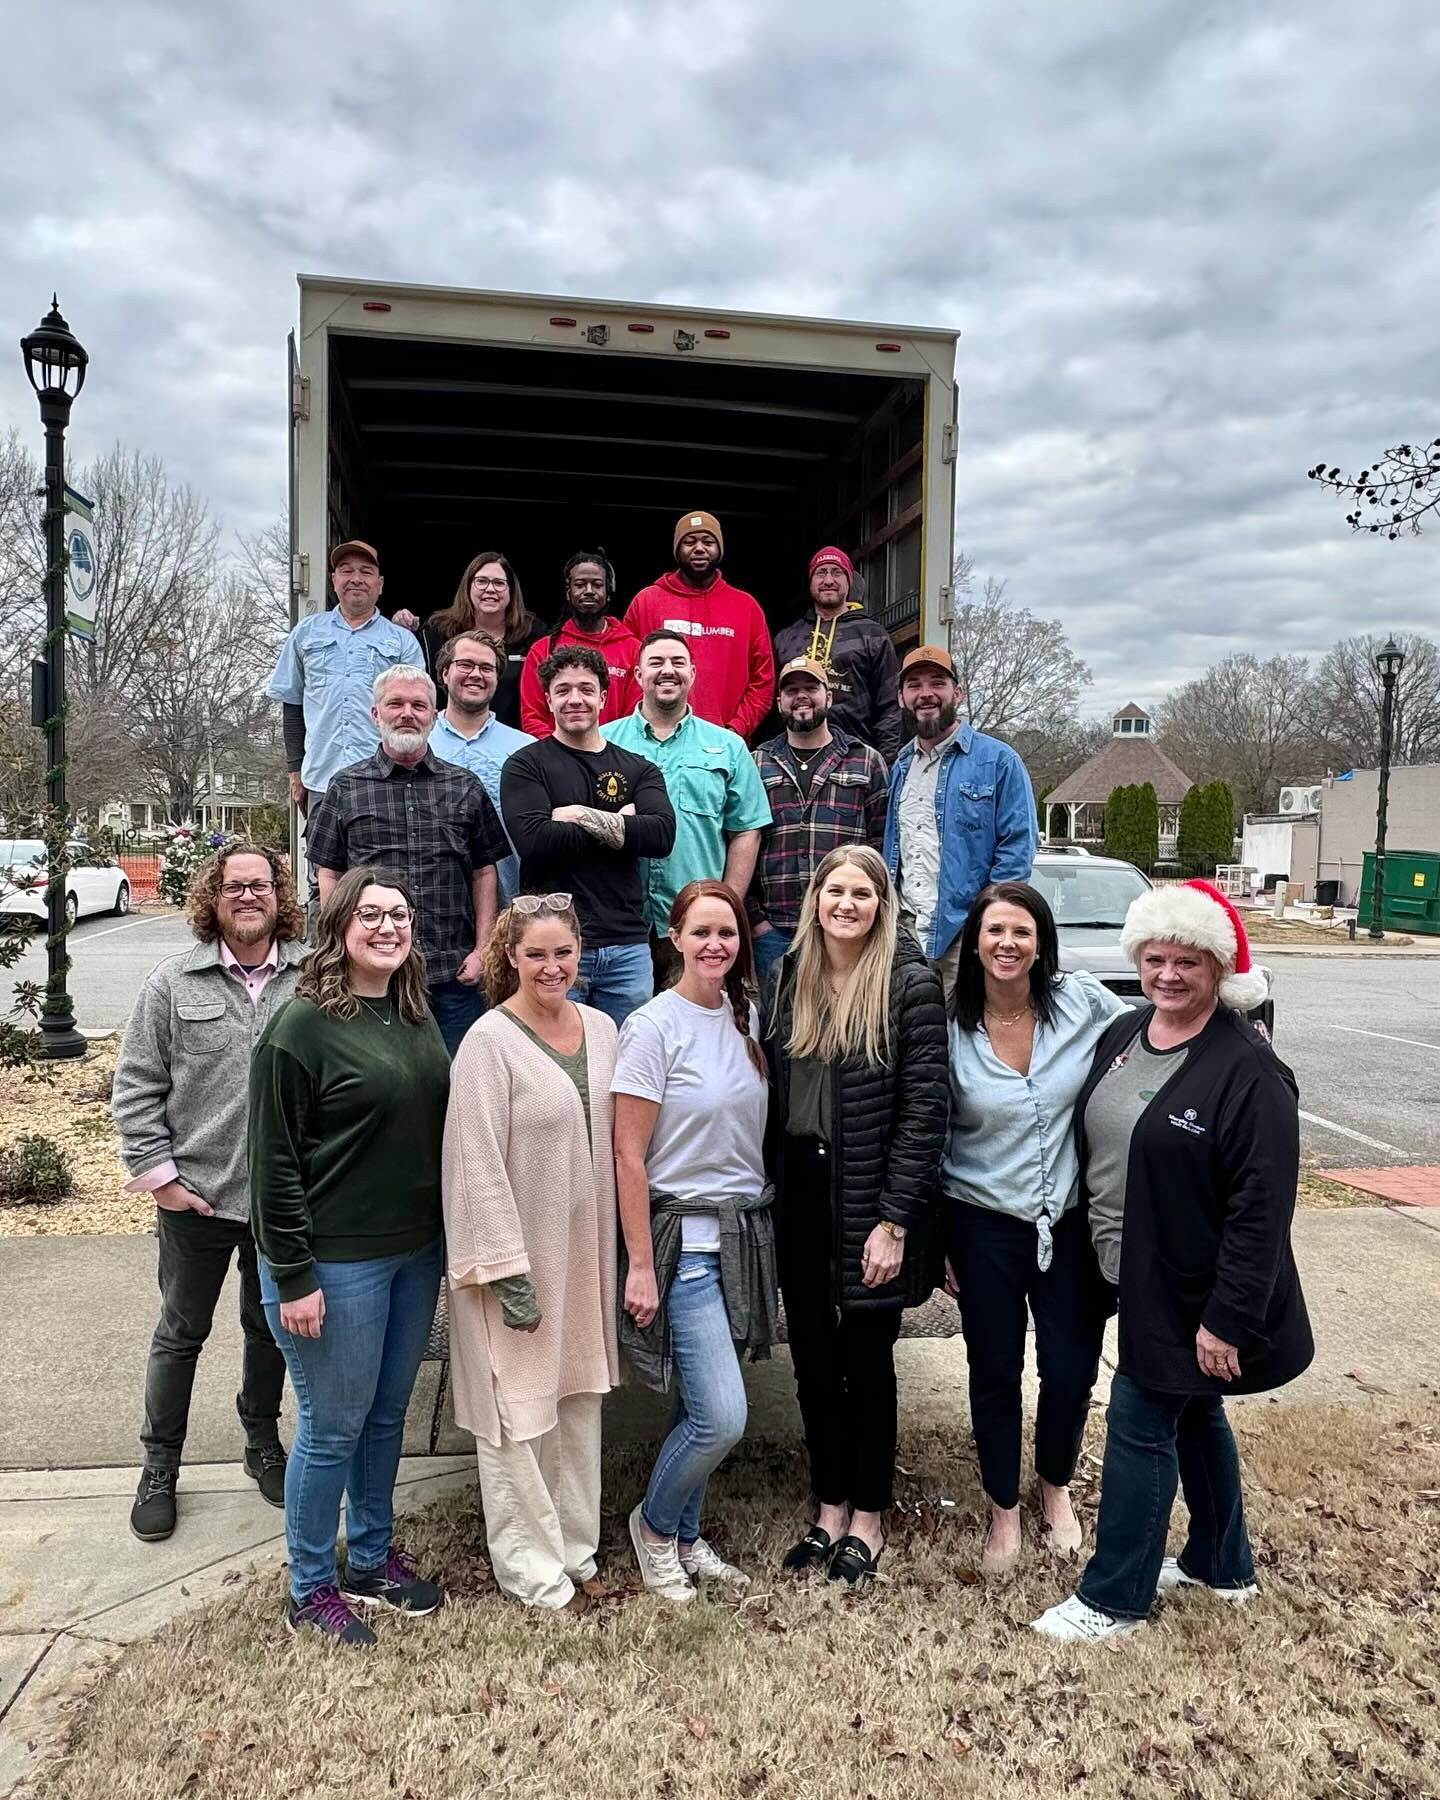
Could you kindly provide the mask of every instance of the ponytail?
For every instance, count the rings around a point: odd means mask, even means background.
[[[719,880],[706,879],[689,882],[676,895],[669,914],[670,930],[679,933],[691,906],[698,900],[712,898],[726,901],[734,914],[739,940],[736,958],[725,978],[724,985],[737,1029],[745,1040],[749,1059],[762,1080],[768,1081],[768,1068],[763,1050],[751,1032],[751,1002],[756,990],[752,936],[744,905],[731,888]]]

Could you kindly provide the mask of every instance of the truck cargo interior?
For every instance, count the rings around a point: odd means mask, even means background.
[[[518,570],[530,609],[550,621],[560,604],[562,564],[575,549],[604,546],[618,572],[618,605],[670,567],[673,522],[685,510],[703,506],[723,521],[727,578],[755,593],[776,626],[803,609],[808,555],[822,542],[838,542],[854,554],[868,606],[902,640],[915,629],[920,589],[924,382],[912,378],[747,365],[692,356],[629,355],[613,349],[534,354],[529,348],[331,331],[328,541],[356,534],[380,546],[386,579],[385,608],[408,605],[422,617],[450,602],[467,559],[480,548],[503,549]]]

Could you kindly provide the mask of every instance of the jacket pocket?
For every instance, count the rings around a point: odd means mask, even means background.
[[[186,1051],[199,1053],[214,1052],[223,1049],[229,1040],[231,1029],[223,1001],[177,1002],[176,1009],[178,1017],[181,1042]]]

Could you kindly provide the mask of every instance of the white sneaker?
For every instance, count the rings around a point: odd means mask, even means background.
[[[646,1540],[641,1530],[641,1506],[637,1505],[629,1516],[629,1532],[646,1589],[672,1602],[687,1603],[696,1599],[696,1590],[681,1566],[675,1541],[671,1539],[658,1544]]]
[[[1166,1557],[1163,1562],[1157,1584],[1157,1593],[1161,1595],[1170,1594],[1182,1588],[1191,1587],[1201,1588],[1227,1604],[1242,1605],[1259,1595],[1258,1583],[1253,1582],[1236,1587],[1222,1587],[1212,1586],[1185,1572],[1176,1558]]]
[[[1089,1607],[1075,1594],[1049,1609],[1030,1625],[1030,1630],[1059,1641],[1098,1643],[1111,1638],[1130,1634],[1141,1629],[1146,1621],[1137,1619],[1118,1619]]]
[[[723,1560],[702,1536],[696,1539],[690,1550],[679,1557],[681,1567],[692,1580],[711,1580],[742,1588],[749,1586],[751,1579],[748,1574]]]

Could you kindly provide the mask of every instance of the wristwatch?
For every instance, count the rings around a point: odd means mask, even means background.
[[[887,1219],[881,1219],[880,1224],[881,1228],[893,1239],[897,1241],[903,1241],[906,1235],[906,1227],[898,1225],[894,1221]]]

